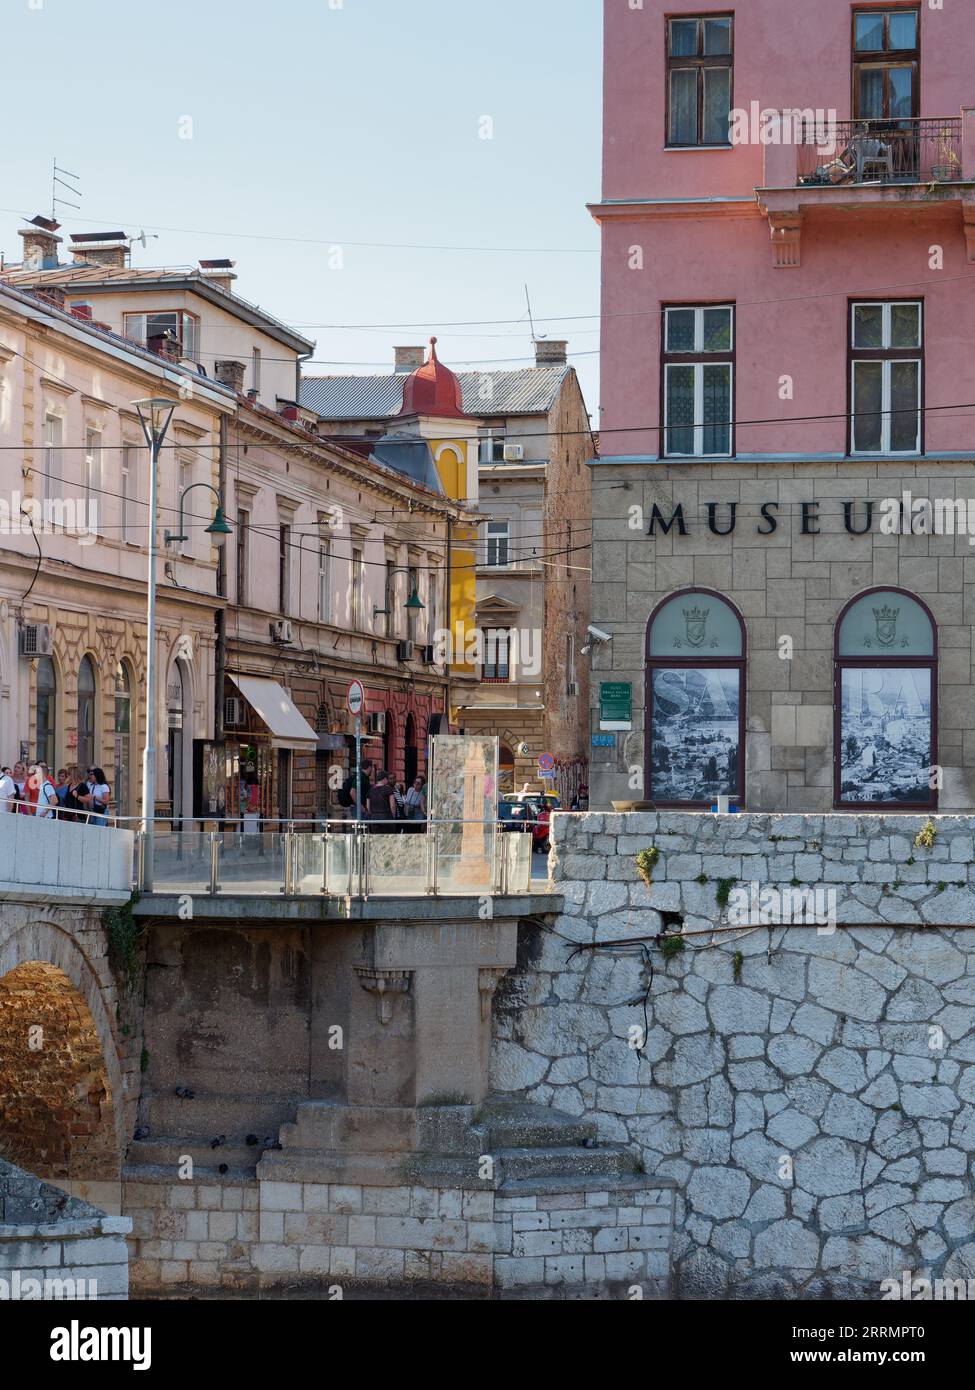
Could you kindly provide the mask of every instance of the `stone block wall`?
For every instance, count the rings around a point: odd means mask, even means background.
[[[633,813],[554,817],[554,877],[565,908],[550,924],[522,924],[519,966],[496,994],[492,1088],[598,1121],[601,1139],[625,1142],[640,1154],[649,1177],[675,1181],[674,1293],[679,1297],[880,1297],[880,1280],[909,1271],[929,1277],[975,1278],[975,846],[973,818],[936,816],[933,847],[916,847],[923,816],[729,816]],[[803,925],[732,925],[717,902],[720,879],[726,887],[835,889],[835,930]],[[650,888],[637,877],[634,855],[653,844],[661,853]],[[667,957],[655,937],[683,922],[684,949]]]
[[[127,1218],[110,1216],[0,1159],[0,1301],[71,1299],[122,1300],[128,1297],[128,1250],[124,1238],[132,1228]]]
[[[517,1196],[492,1191],[407,1184],[388,1186],[302,1182],[245,1181],[229,1177],[196,1181],[130,1179],[125,1186],[125,1208],[132,1220],[132,1284],[136,1293],[187,1290],[248,1291],[332,1287],[439,1291],[473,1297],[635,1296],[659,1299],[668,1291],[673,1210],[673,1184],[649,1185],[644,1177],[571,1191],[551,1180],[519,1185]]]

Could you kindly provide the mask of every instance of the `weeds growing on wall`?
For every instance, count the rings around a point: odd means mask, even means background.
[[[932,819],[929,817],[925,824],[919,832],[914,841],[915,847],[920,849],[931,850],[934,846],[938,832],[936,825]]]
[[[138,974],[139,960],[139,944],[145,929],[138,924],[134,915],[134,909],[139,899],[139,894],[133,894],[129,901],[120,907],[109,907],[102,912],[101,918],[107,939],[109,964],[114,976],[120,995],[126,996],[132,993]]]

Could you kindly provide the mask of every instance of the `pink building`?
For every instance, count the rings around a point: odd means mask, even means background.
[[[613,636],[594,650],[592,732],[614,724],[614,747],[593,748],[592,806],[625,799],[705,807],[724,794],[751,809],[972,808],[975,797],[971,624],[975,517],[975,392],[975,31],[966,5],[852,3],[838,0],[748,0],[714,11],[688,0],[605,0],[604,188],[592,211],[603,231],[603,364],[599,461],[594,466],[593,623]],[[632,718],[599,703],[601,682],[632,686]]]

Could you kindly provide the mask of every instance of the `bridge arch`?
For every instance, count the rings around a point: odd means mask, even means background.
[[[119,1182],[126,1145],[126,1088],[112,1021],[116,995],[104,958],[96,967],[71,933],[52,921],[29,920],[0,941],[0,1145],[6,1158],[41,1178],[62,1184]]]

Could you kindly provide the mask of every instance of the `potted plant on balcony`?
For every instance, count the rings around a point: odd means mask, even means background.
[[[960,167],[960,161],[955,149],[955,131],[949,124],[941,127],[938,133],[938,154],[939,162],[933,166],[932,177],[935,182],[946,182],[955,180],[959,177]]]

